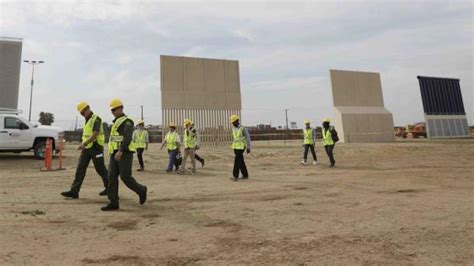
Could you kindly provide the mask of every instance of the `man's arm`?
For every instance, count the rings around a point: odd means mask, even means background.
[[[175,134],[177,135],[176,140],[176,144],[179,150],[181,143],[180,135],[179,134]]]
[[[145,138],[146,144],[145,148],[147,151],[148,147],[149,139],[149,135],[147,130],[145,130]]]
[[[160,148],[161,151],[166,144],[167,142],[165,139],[162,143],[161,147]]]
[[[123,152],[129,151],[129,146],[132,140],[133,131],[134,131],[133,123],[129,120],[126,120],[121,126],[121,132],[123,137],[123,141],[121,143],[119,150]]]
[[[196,144],[196,146],[199,146],[200,144],[200,139],[196,128],[193,128],[193,132],[195,136]]]
[[[93,134],[83,143],[84,147],[93,142],[97,139],[97,137],[100,133],[100,127],[102,126],[102,122],[100,118],[97,118],[94,123],[93,128]]]
[[[247,144],[247,149],[250,150],[251,150],[251,146],[252,146],[251,142],[250,135],[247,128],[244,128],[244,133],[243,131]]]

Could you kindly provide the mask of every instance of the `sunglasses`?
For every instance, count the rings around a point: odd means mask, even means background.
[[[119,109],[121,107],[117,107],[112,109],[111,110],[112,113]]]

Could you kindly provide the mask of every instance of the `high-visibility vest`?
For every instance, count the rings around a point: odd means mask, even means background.
[[[135,139],[134,137],[135,147],[138,148],[146,148],[148,133],[146,130],[142,130],[140,129],[135,131]]]
[[[195,148],[196,146],[196,135],[193,131],[186,128],[184,132],[183,142],[185,148]]]
[[[113,154],[114,152],[115,151],[119,149],[120,144],[123,140],[123,136],[118,132],[118,128],[126,121],[129,120],[133,122],[133,120],[132,120],[126,116],[123,116],[119,118],[112,124],[112,126],[110,134],[109,142],[108,146],[109,154]],[[136,151],[135,146],[135,144],[132,140],[128,146],[128,150],[132,152]]]
[[[246,137],[245,139],[244,132],[244,127],[242,126],[238,128],[233,127],[233,141],[232,146],[231,144],[232,149],[240,150],[244,150],[246,148],[247,144]]]
[[[304,144],[308,144],[310,145],[314,144],[313,130],[312,128],[306,129],[307,128],[303,129],[304,137]]]
[[[323,144],[325,146],[329,145],[333,145],[334,143],[333,138],[332,140],[331,129],[332,131],[333,127],[331,127],[327,129],[327,130],[323,128],[322,130]]]
[[[94,134],[93,129],[95,122],[101,118],[94,114],[91,114],[93,115],[89,118],[84,126],[82,134],[82,143],[84,143]],[[95,141],[90,143],[85,146],[86,150],[92,147],[94,142],[97,142],[100,146],[103,146],[105,142],[105,137],[103,127],[101,123],[99,133],[95,140]]]
[[[177,137],[177,133],[175,132],[168,132],[165,137],[166,145],[166,146],[168,150],[173,150],[177,149],[177,143],[176,145]]]

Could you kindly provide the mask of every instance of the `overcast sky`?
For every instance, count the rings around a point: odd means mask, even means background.
[[[240,68],[244,123],[250,125],[261,123],[284,124],[284,109],[289,108],[289,120],[298,122],[299,127],[305,118],[319,123],[323,117],[334,117],[329,69],[359,70],[380,72],[386,108],[393,113],[396,126],[424,120],[417,75],[459,78],[469,123],[474,125],[473,35],[473,1],[383,1],[271,2],[249,3],[211,2],[169,3],[146,1],[136,3],[113,1],[80,1],[36,3],[29,1],[0,1],[0,36],[23,38],[23,59],[46,60],[35,70],[35,86],[33,108],[33,118],[41,111],[53,112],[59,125],[70,130],[77,115],[75,105],[85,99],[107,122],[113,119],[107,107],[111,98],[118,97],[124,100],[126,113],[139,119],[140,105],[144,105],[146,123],[161,123],[160,73],[159,54],[240,60]],[[23,63],[21,73],[19,108],[28,114],[30,66]]]

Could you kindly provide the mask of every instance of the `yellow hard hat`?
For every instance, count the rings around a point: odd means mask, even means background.
[[[237,115],[232,115],[230,118],[230,122],[232,123],[238,120],[240,120],[239,116]]]
[[[329,118],[325,118],[323,121],[323,124],[325,122],[329,123],[330,121],[330,119]]]
[[[312,123],[308,120],[304,120],[304,124],[309,124]]]
[[[144,121],[142,120],[138,120],[137,123],[137,125],[144,124]]]
[[[169,125],[170,129],[172,127],[176,128],[176,124],[174,122],[170,122]]]
[[[83,111],[85,108],[89,106],[88,103],[87,103],[83,101],[82,101],[78,104],[77,105],[77,110],[79,113]]]
[[[184,123],[185,126],[193,123],[194,122],[190,119],[186,119],[185,118]]]
[[[117,98],[115,98],[110,102],[109,106],[111,110],[121,106],[123,106],[123,104],[121,100]]]

